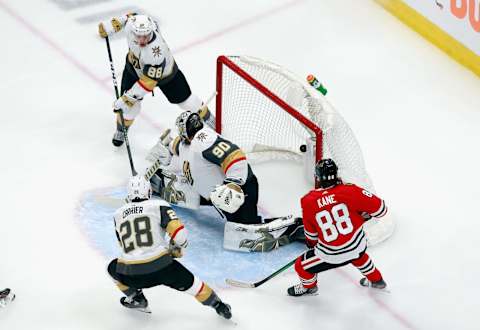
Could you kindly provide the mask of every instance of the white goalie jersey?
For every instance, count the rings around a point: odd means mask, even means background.
[[[239,147],[229,141],[224,139],[217,133],[210,128],[206,126],[196,133],[190,144],[180,143],[180,138],[176,138],[170,145],[170,149],[176,157],[173,157],[169,170],[178,173],[180,172],[187,182],[199,195],[208,200],[210,199],[210,194],[218,185],[222,185],[227,178],[244,183],[252,173],[248,165],[245,154]]]

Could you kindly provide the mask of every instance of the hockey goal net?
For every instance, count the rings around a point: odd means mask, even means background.
[[[267,61],[247,56],[219,56],[217,60],[217,79],[216,124],[217,131],[237,144],[245,151],[250,162],[260,162],[275,159],[288,159],[304,162],[307,177],[314,183],[314,163],[323,158],[333,158],[339,168],[339,176],[346,182],[351,182],[371,191],[375,190],[366,170],[360,146],[347,123],[322,94],[294,74],[282,67]],[[390,224],[376,225],[375,234],[370,233],[370,243],[374,244],[387,238],[393,231],[393,222],[387,220]]]

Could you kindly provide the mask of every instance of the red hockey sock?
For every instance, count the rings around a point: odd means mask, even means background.
[[[308,266],[320,261],[321,260],[317,257],[306,259],[304,261],[304,256],[301,256],[297,258],[297,259],[294,266],[295,270],[301,281],[301,282],[305,288],[312,288],[316,286],[317,284],[317,274],[313,274],[304,269],[306,268],[304,267],[309,267]]]
[[[361,257],[351,262],[354,266],[358,268],[361,273],[371,282],[376,282],[382,280],[382,276],[380,272],[375,266],[373,262],[370,258],[367,253],[364,253]]]

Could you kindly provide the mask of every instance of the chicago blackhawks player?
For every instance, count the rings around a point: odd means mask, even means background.
[[[151,200],[151,184],[142,176],[135,176],[129,180],[127,197],[128,203],[120,208],[115,213],[114,218],[116,233],[122,252],[120,258],[112,260],[108,266],[108,272],[119,288],[127,296],[120,299],[121,304],[126,307],[149,313],[148,302],[142,291],[143,288],[149,288],[160,285],[165,285],[179,291],[183,291],[193,296],[202,304],[214,308],[218,314],[227,319],[231,318],[231,307],[224,303],[208,285],[195,276],[174,258],[180,258],[187,245],[186,230],[175,213],[164,200]],[[168,241],[164,240],[168,236]]]
[[[332,159],[323,159],[316,164],[315,173],[321,188],[311,191],[301,199],[305,235],[307,244],[311,248],[295,261],[295,269],[300,279],[301,283],[289,288],[288,295],[295,296],[317,293],[317,273],[349,264],[353,264],[365,277],[360,280],[360,285],[381,289],[385,288],[386,284],[381,275],[366,252],[367,246],[365,234],[362,227],[367,219],[379,218],[385,215],[387,211],[384,201],[371,193],[353,184],[344,184],[337,176],[337,167]]]
[[[3,289],[5,290],[0,291],[0,307],[4,307],[8,304],[15,299],[15,295],[9,288]]]
[[[263,219],[259,216],[257,207],[259,186],[257,179],[250,166],[243,151],[235,144],[221,136],[209,127],[205,126],[197,113],[185,111],[177,118],[176,125],[180,135],[174,139],[165,136],[151,151],[148,159],[153,162],[160,161],[163,165],[152,179],[154,190],[170,202],[185,207],[196,209],[201,205],[213,205],[224,214],[227,220],[224,231],[224,247],[231,250],[250,251],[269,251],[289,242],[297,237],[304,237],[301,219],[295,219],[290,216],[271,219]]]
[[[114,108],[123,110],[126,128],[130,127],[141,108],[141,102],[146,94],[152,92],[155,87],[159,87],[170,103],[177,104],[184,110],[197,111],[208,124],[214,127],[215,120],[206,106],[202,106],[203,104],[199,97],[193,94],[184,75],[177,65],[168,46],[160,33],[157,23],[151,18],[145,15],[130,14],[120,17],[114,17],[110,21],[99,23],[99,35],[104,38],[123,29],[125,30],[129,50],[127,55],[121,83],[121,97],[115,101]],[[120,120],[117,115],[117,128],[112,140],[113,144],[118,147],[122,145],[124,141]]]

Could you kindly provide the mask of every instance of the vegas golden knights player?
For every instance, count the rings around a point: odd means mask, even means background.
[[[115,213],[114,218],[116,233],[122,252],[120,257],[111,261],[108,267],[108,272],[118,287],[126,295],[119,300],[123,306],[149,313],[148,302],[141,289],[164,285],[176,290],[185,292],[195,297],[199,302],[216,310],[218,314],[227,319],[231,318],[231,309],[229,305],[224,303],[209,286],[194,275],[176,259],[182,257],[183,251],[187,246],[186,230],[172,208],[164,200],[156,199],[151,199],[151,184],[142,176],[135,176],[129,180],[127,197],[128,203],[120,208]],[[168,242],[164,238],[168,236]]]
[[[205,122],[211,127],[215,127],[215,119],[199,97],[192,93],[186,78],[178,66],[167,44],[163,38],[156,22],[151,17],[144,15],[129,14],[119,17],[114,17],[109,21],[99,23],[99,35],[104,38],[124,29],[129,50],[127,54],[121,82],[121,96],[114,102],[114,109],[121,109],[124,114],[126,129],[130,127],[141,109],[141,102],[146,94],[150,93],[158,86],[170,103],[176,104],[184,110],[197,111]],[[117,147],[123,145],[124,139],[118,116],[117,119],[117,129],[111,142]]]

